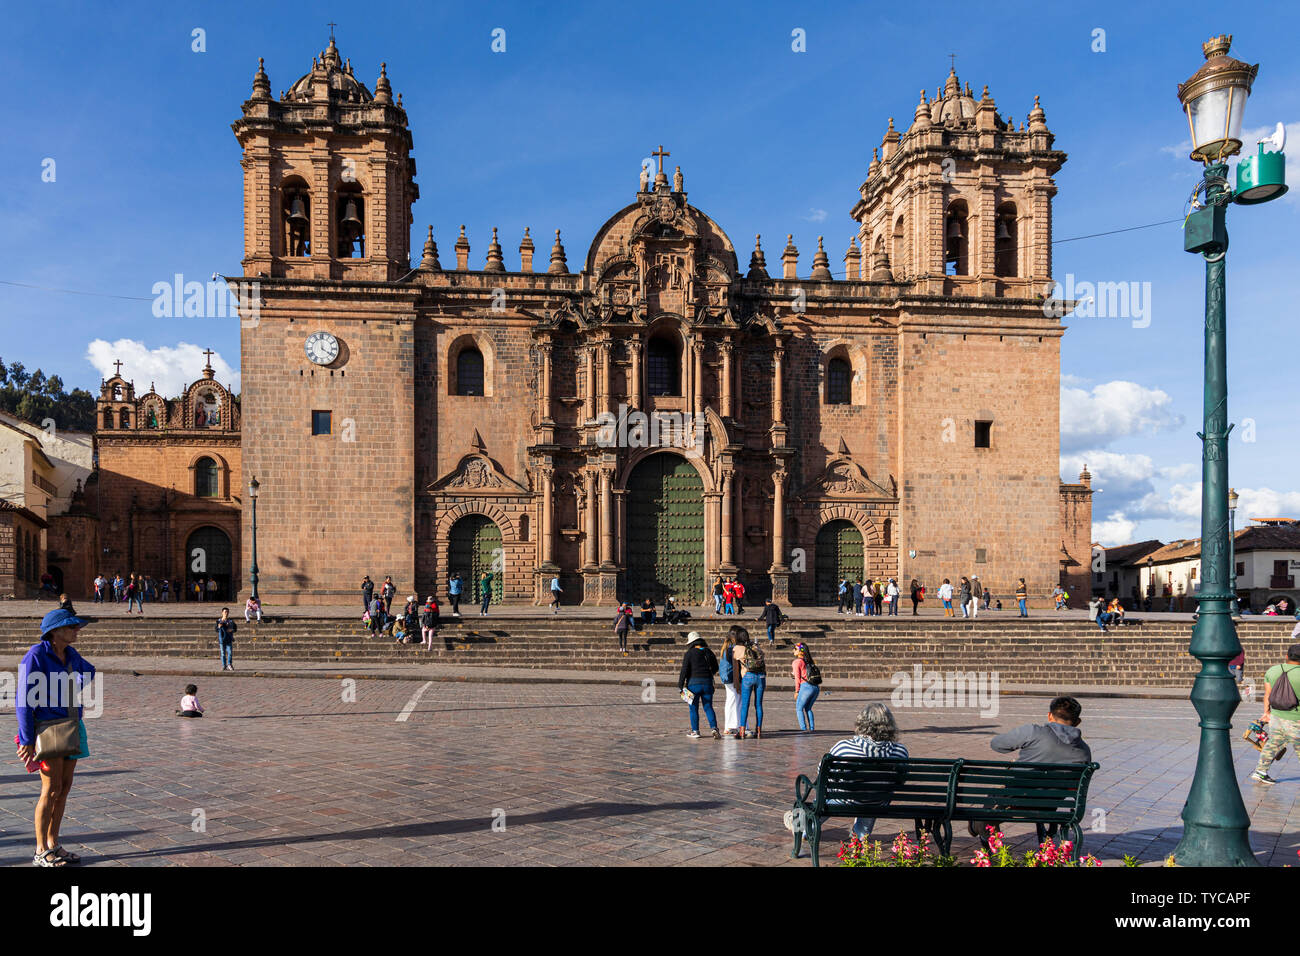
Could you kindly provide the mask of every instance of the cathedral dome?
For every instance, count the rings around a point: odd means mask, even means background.
[[[969,89],[963,91],[954,69],[948,75],[941,99],[930,107],[934,123],[945,125],[963,125],[974,121],[976,113],[976,102]]]
[[[315,78],[321,75],[328,79],[330,100],[338,102],[363,103],[373,102],[374,97],[364,84],[354,78],[349,61],[343,62],[332,37],[329,46],[319,59],[313,61],[313,69],[295,82],[285,95],[284,99],[290,101],[312,100]]]

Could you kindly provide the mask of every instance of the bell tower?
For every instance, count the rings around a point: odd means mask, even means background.
[[[350,61],[342,60],[332,36],[328,48],[313,60],[312,68],[276,100],[260,58],[251,96],[242,106],[242,117],[231,126],[243,150],[245,246],[244,271],[248,277],[391,281],[409,272],[411,209],[419,194],[410,132],[399,94],[395,103],[383,63],[373,93],[354,77]]]
[[[851,217],[859,222],[863,280],[910,282],[917,294],[1031,298],[1051,292],[1051,200],[1057,190],[1052,178],[1066,160],[1065,153],[1052,149],[1054,140],[1037,97],[1025,123],[999,116],[987,86],[977,99],[968,84],[963,88],[953,68],[931,101],[923,90],[911,126],[900,134],[891,120],[880,147],[875,151]]]

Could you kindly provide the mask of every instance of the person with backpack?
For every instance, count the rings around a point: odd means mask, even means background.
[[[751,696],[755,700],[756,726],[753,737],[760,739],[763,719],[762,703],[766,685],[766,666],[764,654],[757,642],[745,635],[743,643],[739,641],[733,653],[733,659],[740,669],[741,677],[741,699],[737,738],[745,740]]]
[[[883,581],[878,580],[874,583],[873,596],[873,612],[876,616],[880,616],[883,612],[883,606],[885,602],[885,585]]]
[[[237,625],[229,616],[229,608],[222,608],[221,616],[216,625],[217,636],[220,649],[222,665],[223,670],[233,670],[233,643]]]
[[[1279,750],[1285,747],[1300,748],[1300,642],[1288,648],[1286,662],[1269,668],[1265,675],[1265,704],[1259,724],[1267,724],[1268,738],[1262,746],[1258,763],[1249,780],[1270,785],[1277,782],[1268,772]]]
[[[627,657],[627,636],[633,620],[633,610],[630,604],[624,603],[619,606],[614,623],[614,629],[618,638],[620,651],[623,657]]]
[[[795,645],[795,656],[792,662],[792,674],[795,680],[796,712],[800,730],[810,732],[816,730],[812,707],[819,695],[822,675],[806,645],[802,642]]]
[[[765,622],[769,644],[775,644],[775,630],[782,622],[782,614],[779,607],[769,598],[765,600],[765,605],[758,617]]]
[[[421,630],[422,642],[426,650],[431,652],[433,648],[433,641],[439,621],[440,614],[435,596],[431,594],[427,599],[419,614],[419,623]]]
[[[702,704],[714,739],[720,739],[721,735],[717,727],[716,713],[713,707],[713,675],[718,673],[719,667],[717,659],[698,632],[692,631],[688,636],[687,649],[683,657],[678,679],[678,691],[689,704],[691,729],[687,736],[693,739],[700,739],[698,710]]]
[[[719,680],[723,685],[725,693],[723,736],[736,736],[739,725],[739,669],[736,665],[734,656],[736,647],[742,638],[748,641],[748,631],[744,628],[733,624],[729,629],[719,654]]]

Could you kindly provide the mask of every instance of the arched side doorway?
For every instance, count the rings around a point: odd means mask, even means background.
[[[479,584],[481,573],[493,571],[492,598],[494,603],[502,601],[505,564],[501,530],[491,519],[481,514],[471,514],[461,518],[452,526],[449,536],[449,572],[460,572],[465,583],[465,594],[478,603],[482,600]]]
[[[840,519],[826,523],[818,532],[815,551],[816,571],[816,582],[815,603],[821,607],[838,602],[838,584],[846,578],[853,582],[864,575],[864,541],[861,532],[851,521]]]
[[[219,528],[209,526],[198,529],[191,533],[186,542],[186,600],[230,601],[234,593],[232,547],[230,537]],[[195,587],[197,582],[201,589],[196,593]]]
[[[705,597],[705,530],[704,487],[700,475],[688,461],[675,454],[659,453],[648,457],[635,466],[627,482],[625,599],[636,605],[648,596],[659,605],[670,594],[679,604],[700,604]]]

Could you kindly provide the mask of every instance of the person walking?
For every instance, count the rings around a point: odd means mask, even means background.
[[[763,716],[762,702],[766,686],[766,666],[764,654],[759,645],[746,635],[743,642],[739,641],[733,652],[733,658],[741,670],[741,695],[740,712],[737,739],[745,739],[747,728],[750,699],[755,701],[756,727],[753,737],[761,739]]]
[[[1268,772],[1280,749],[1289,746],[1300,755],[1300,643],[1289,646],[1285,663],[1273,665],[1265,674],[1264,706],[1260,724],[1267,724],[1268,737],[1261,749],[1259,760],[1249,779],[1257,783],[1272,784],[1277,782]]]
[[[374,598],[375,584],[367,574],[361,585],[361,590],[363,601],[363,610],[369,612]]]
[[[440,615],[435,596],[431,594],[427,597],[426,601],[419,614],[419,624],[421,629],[422,643],[426,650],[431,652],[433,648],[433,642]]]
[[[972,601],[971,581],[965,576],[961,576],[959,583],[959,593],[958,597],[962,613],[962,618],[967,618],[971,617],[970,608]]]
[[[634,613],[630,604],[622,603],[618,609],[614,623],[614,629],[618,639],[621,656],[627,657],[627,634],[632,625]]]
[[[782,614],[779,607],[768,597],[758,617],[764,621],[767,632],[768,641],[769,645],[774,644],[776,628],[780,625]]]
[[[815,730],[815,722],[812,708],[819,694],[822,677],[820,670],[814,662],[810,651],[805,644],[801,643],[795,645],[795,656],[792,662],[791,669],[795,682],[796,704],[796,714],[800,730],[810,732]]]
[[[954,616],[952,604],[953,598],[953,588],[949,579],[945,578],[942,583],[938,591],[938,595],[944,607],[944,617],[950,617]]]
[[[133,605],[138,609],[138,613],[143,614],[144,599],[143,586],[143,577],[139,578],[133,573],[130,578],[127,588],[127,613],[130,614]]]
[[[448,595],[452,613],[458,617],[461,616],[459,608],[463,587],[463,583],[462,578],[459,572],[455,572],[450,576],[448,587]]]
[[[223,670],[233,670],[233,643],[237,625],[229,616],[229,608],[223,608],[219,619],[216,625],[217,637],[219,645]]]
[[[550,590],[552,598],[551,605],[554,614],[558,615],[561,604],[561,598],[562,590],[558,575],[553,575],[550,584]]]
[[[911,615],[918,616],[918,606],[922,599],[922,589],[917,579],[913,578],[910,584],[910,598],[913,610]]]
[[[693,630],[688,636],[686,652],[683,657],[678,679],[678,690],[689,703],[691,731],[686,735],[692,739],[699,739],[699,710],[702,705],[714,739],[720,739],[715,710],[712,703],[713,695],[713,675],[719,671],[718,661],[699,633]]]
[[[493,596],[492,591],[494,573],[485,571],[481,573],[479,584],[481,606],[480,609],[480,616],[488,616],[488,610]]]
[[[719,679],[725,691],[723,736],[736,736],[739,723],[739,670],[735,661],[735,650],[738,643],[742,638],[748,641],[748,633],[746,629],[734,624],[729,628],[719,655]]]
[[[900,600],[900,590],[895,580],[892,577],[888,579],[888,584],[886,590],[887,598],[890,608],[889,612],[890,616],[897,616]]]
[[[103,603],[104,597],[104,589],[106,585],[106,580],[101,573],[96,576],[93,583],[94,591],[94,603]]]
[[[1027,609],[1027,591],[1026,578],[1019,578],[1015,594],[1018,604],[1020,617],[1028,618]]]
[[[63,848],[58,838],[78,760],[88,757],[89,753],[80,694],[95,676],[95,668],[72,647],[81,629],[90,622],[60,608],[43,615],[39,642],[30,647],[20,662],[15,698],[18,732],[15,738],[17,756],[31,773],[40,770],[41,790],[34,813],[35,848],[32,864],[48,868],[80,863],[80,856]]]

